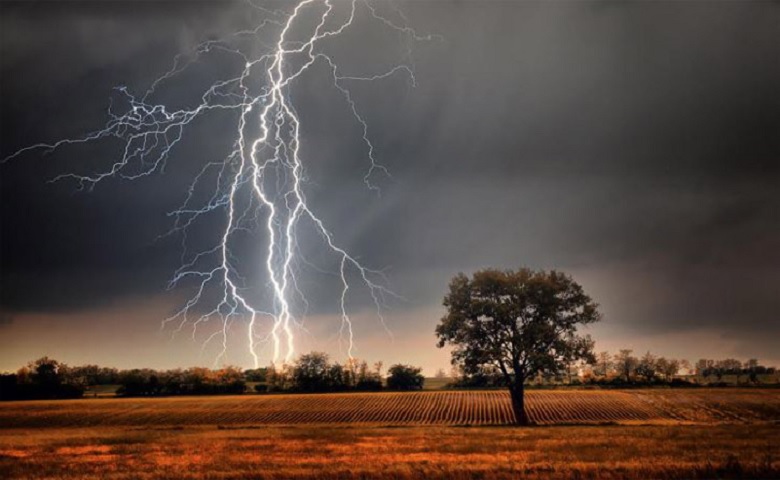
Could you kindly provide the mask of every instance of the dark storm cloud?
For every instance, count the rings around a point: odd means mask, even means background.
[[[355,85],[355,97],[365,113],[380,160],[393,172],[378,198],[362,186],[365,149],[336,92],[323,86],[314,74],[302,79],[293,96],[304,121],[305,149],[317,156],[308,166],[311,205],[333,226],[339,241],[372,266],[387,267],[392,285],[415,306],[437,304],[452,273],[487,266],[531,266],[601,273],[604,307],[615,314],[606,320],[645,333],[712,328],[754,338],[757,331],[780,334],[780,221],[780,44],[777,40],[780,5],[768,2],[411,2],[403,6],[412,25],[420,31],[441,34],[444,40],[418,44],[412,49],[419,87],[413,89],[400,77],[378,85]],[[197,158],[217,157],[229,141],[227,121],[203,126],[183,142],[169,173],[134,184],[111,182],[88,194],[73,194],[73,184],[44,184],[52,175],[115,152],[108,146],[73,150],[42,158],[32,155],[1,167],[2,305],[9,310],[80,308],[124,296],[159,293],[179,258],[176,239],[154,240],[171,225],[165,213],[178,205]],[[103,122],[107,97],[115,84],[143,90],[155,76],[168,69],[174,54],[250,21],[242,5],[216,3],[47,3],[2,5],[2,156],[28,144],[87,131]],[[404,52],[405,45],[366,24],[332,43],[334,55],[347,73],[378,72]],[[332,288],[316,276],[310,281],[314,309],[332,310]],[[304,239],[302,249],[316,262],[329,266]],[[174,94],[184,99],[199,92],[189,83]]]

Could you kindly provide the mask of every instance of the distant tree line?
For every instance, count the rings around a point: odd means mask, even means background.
[[[736,359],[715,360],[707,359],[701,359],[696,362],[695,369],[696,374],[707,380],[714,377],[720,383],[725,375],[731,375],[736,376],[736,382],[741,383],[741,378],[746,378],[749,383],[758,383],[758,375],[771,375],[776,373],[775,367],[767,367],[759,364],[758,359],[750,359],[743,363]]]
[[[598,352],[592,362],[579,361],[570,363],[566,368],[552,372],[542,371],[525,381],[527,386],[562,385],[594,385],[619,387],[626,386],[666,385],[675,386],[695,386],[700,385],[725,386],[724,377],[728,375],[733,376],[733,383],[740,385],[760,384],[759,375],[773,375],[777,373],[776,368],[761,365],[756,358],[743,362],[736,359],[713,360],[709,359],[700,359],[693,365],[687,360],[657,356],[648,351],[643,355],[636,357],[631,349],[621,349],[616,355],[606,351]],[[449,386],[456,388],[506,388],[504,377],[497,368],[485,366],[475,372],[467,373],[455,367],[450,375],[453,379]]]
[[[30,362],[15,373],[0,375],[0,400],[78,398],[92,387],[103,385],[119,385],[116,394],[122,396],[151,396],[241,394],[247,391],[249,383],[253,383],[256,392],[332,392],[394,390],[413,390],[422,388],[424,381],[420,368],[407,365],[397,364],[390,367],[386,379],[382,374],[383,362],[377,362],[371,367],[364,361],[350,359],[344,365],[330,362],[327,354],[315,352],[298,357],[294,364],[245,370],[235,367],[212,369],[199,367],[166,370],[140,369],[121,370],[91,365],[72,367],[47,357]]]
[[[254,387],[258,392],[334,392],[357,391],[378,391],[384,388],[395,390],[414,390],[423,388],[424,380],[421,368],[400,364],[389,367],[386,385],[383,385],[382,362],[377,362],[371,368],[366,361],[351,359],[344,364],[330,362],[327,353],[313,352],[302,356],[292,365],[272,366],[264,370],[264,377],[256,377],[261,382]]]
[[[119,385],[116,394],[122,396],[144,396],[242,394],[252,385],[255,392],[336,392],[394,390],[405,391],[422,389],[425,380],[419,367],[400,364],[392,365],[384,375],[382,361],[369,366],[366,361],[351,359],[343,364],[331,362],[325,353],[314,352],[300,356],[294,364],[243,370],[236,367],[212,369],[198,367],[166,370],[142,369],[121,370],[95,365],[70,366],[45,356],[30,362],[15,373],[0,375],[0,400],[31,399],[61,399],[81,397],[92,388],[102,385]],[[756,358],[743,362],[732,358],[720,360],[701,359],[692,365],[689,361],[663,357],[647,352],[641,356],[634,356],[632,350],[624,349],[615,354],[605,351],[595,354],[592,362],[579,361],[568,364],[566,368],[540,372],[525,381],[526,386],[578,385],[612,387],[641,386],[725,386],[728,375],[732,384],[745,385],[763,384],[760,376],[777,374],[776,368],[761,365]],[[505,377],[497,368],[486,365],[467,374],[462,368],[452,367],[450,388],[507,388]],[[436,372],[438,379],[446,376],[443,370]]]
[[[84,385],[74,380],[71,376],[71,371],[68,366],[48,357],[42,357],[19,369],[17,373],[0,375],[0,400],[30,399],[77,398],[82,396],[84,391]]]
[[[681,370],[690,371],[690,361],[657,356],[648,351],[640,357],[635,357],[631,349],[623,349],[613,355],[606,351],[598,352],[595,363],[584,370],[583,379],[592,383],[603,383],[616,385],[627,384],[681,384],[686,382],[677,376]]]
[[[116,378],[120,386],[116,393],[125,396],[151,396],[184,395],[240,394],[245,392],[247,386],[242,370],[235,367],[227,367],[216,370],[199,367],[159,371],[148,369],[136,369],[121,371]]]

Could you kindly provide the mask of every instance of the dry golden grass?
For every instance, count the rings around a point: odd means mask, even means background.
[[[780,478],[780,447],[777,430],[780,419],[780,390],[688,390],[582,391],[531,391],[528,398],[529,414],[536,423],[556,426],[522,428],[488,425],[512,422],[508,398],[504,392],[438,392],[296,395],[8,402],[0,404],[0,479],[200,479],[307,479],[556,478],[626,479],[645,478]]]
[[[780,470],[775,426],[716,425],[656,426],[581,426],[521,428],[509,427],[388,427],[304,426],[249,428],[186,427],[182,428],[122,428],[110,427],[0,431],[0,478],[109,479],[203,479],[284,478],[339,479],[520,478],[584,478],[603,479],[636,478],[779,478]]]
[[[138,399],[94,399],[0,403],[0,428],[59,427],[171,425],[251,425],[310,424],[413,425],[500,425],[513,423],[514,418],[507,391],[432,391],[428,392],[289,395],[253,395],[222,397],[185,397]],[[527,409],[532,422],[541,425],[579,424],[718,423],[743,423],[772,422],[780,419],[780,390],[734,389],[667,390],[622,391],[574,390],[530,391],[527,395]]]

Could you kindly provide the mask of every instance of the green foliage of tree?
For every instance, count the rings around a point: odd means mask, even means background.
[[[436,328],[439,347],[452,346],[452,362],[461,364],[467,374],[476,373],[486,365],[492,365],[499,369],[509,387],[516,419],[519,424],[529,423],[524,408],[524,382],[540,373],[558,375],[577,359],[593,362],[593,342],[589,336],[579,336],[576,331],[580,326],[594,323],[600,319],[597,305],[571,277],[561,272],[522,268],[518,270],[502,270],[488,269],[477,272],[470,278],[461,273],[453,278],[443,303],[448,311]]]

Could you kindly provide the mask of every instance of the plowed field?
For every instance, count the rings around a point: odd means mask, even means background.
[[[494,425],[511,424],[514,420],[508,393],[504,391],[436,391],[429,392],[286,395],[249,395],[241,396],[114,399],[94,399],[0,403],[0,428],[121,426],[204,425],[370,424],[389,425]],[[623,391],[575,390],[529,391],[526,398],[527,412],[534,423],[542,425],[565,424],[665,424],[688,423],[710,424],[727,423],[780,423],[780,390],[736,389],[703,389],[699,390],[645,390]]]

